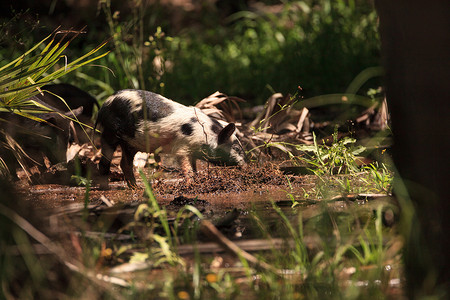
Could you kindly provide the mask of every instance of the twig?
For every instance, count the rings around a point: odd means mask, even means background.
[[[275,249],[281,249],[286,243],[288,247],[292,247],[294,242],[292,239],[288,240],[280,239],[255,239],[253,240],[244,240],[235,242],[236,246],[245,251],[269,251]],[[226,249],[220,245],[214,242],[208,242],[195,245],[185,244],[187,245],[181,245],[177,247],[177,253],[180,255],[184,255],[191,254],[197,251],[200,253],[215,253],[222,252]]]
[[[104,203],[109,207],[115,206],[113,205],[116,203],[112,200],[110,200],[103,195],[101,195],[100,200]]]
[[[57,257],[60,262],[62,263],[72,271],[77,273],[90,279],[98,285],[105,289],[107,288],[102,285],[96,280],[96,278],[100,280],[118,285],[123,287],[127,287],[130,285],[127,282],[119,278],[115,278],[103,275],[99,273],[95,274],[85,269],[85,267],[80,264],[75,265],[74,263],[69,262],[65,254],[63,249],[58,246],[53,242],[47,236],[37,229],[31,224],[26,220],[11,209],[4,205],[0,203],[0,214],[2,214],[9,219],[23,230],[46,248]],[[116,296],[117,300],[121,297]]]
[[[301,112],[301,114],[297,124],[297,133],[300,133],[302,130],[303,126],[305,122],[305,120],[309,112],[309,110],[305,107],[304,107]],[[306,128],[306,130],[309,130],[309,128]]]
[[[281,274],[281,271],[269,264],[256,258],[256,257],[238,247],[237,245],[223,235],[210,221],[206,220],[202,220],[200,230],[205,234],[209,236],[213,239],[219,244],[227,250],[239,257],[243,258],[256,267],[258,267],[276,274]]]

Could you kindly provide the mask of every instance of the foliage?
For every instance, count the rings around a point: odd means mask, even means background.
[[[382,221],[382,207],[377,208],[377,217],[375,223],[375,233],[373,236],[368,229],[364,229],[363,233],[358,238],[359,243],[362,250],[360,250],[354,246],[348,247],[349,251],[353,253],[358,260],[362,265],[371,265],[369,264],[381,265],[384,258],[383,256],[386,250],[383,244]]]
[[[364,151],[366,149],[362,146],[352,147],[347,147],[350,145],[355,143],[357,139],[346,137],[339,140],[337,129],[332,136],[333,140],[331,146],[326,145],[324,141],[322,145],[318,145],[314,132],[313,137],[314,145],[298,145],[295,147],[299,150],[312,153],[313,154],[306,157],[299,157],[300,160],[303,160],[314,167],[313,171],[318,175],[330,174],[329,175],[345,173],[355,173],[359,170],[356,161],[356,156]]]
[[[99,59],[109,54],[107,52],[94,56],[106,43],[106,41],[80,57],[68,62],[69,58],[64,53],[71,41],[81,33],[72,31],[56,30],[53,34],[49,35],[22,55],[1,67],[0,68],[0,112],[10,112],[30,119],[39,122],[47,122],[35,114],[45,111],[51,111],[50,109],[36,101],[33,96],[42,92],[40,87]],[[16,160],[25,168],[23,161],[27,155],[16,140],[1,128],[0,133],[0,142],[5,149],[11,149]],[[5,163],[0,165],[1,173],[6,173]],[[73,115],[74,119],[70,117],[64,116],[63,117],[78,121],[75,115]],[[0,122],[6,121],[2,115]],[[71,38],[67,37],[72,34]],[[48,44],[44,44],[49,40]]]
[[[68,47],[71,40],[77,36],[79,32],[74,35],[70,40],[64,41],[67,35],[72,32],[60,31],[56,31],[54,35],[50,35],[35,45],[21,56],[0,68],[0,111],[12,112],[36,120],[40,120],[29,113],[38,112],[46,108],[29,98],[41,92],[40,87],[64,75],[105,56],[107,52],[92,58],[91,56],[103,47],[105,43],[101,44],[84,55],[68,63],[66,56],[61,53]],[[54,70],[51,69],[59,63],[61,63],[61,59],[65,59],[65,62]],[[41,46],[45,46],[41,52],[35,54],[35,51]],[[59,41],[54,40],[57,34],[63,34]],[[47,45],[43,43],[53,36],[53,37]]]
[[[149,90],[163,95],[165,91],[165,84],[163,80],[163,75],[166,71],[166,61],[170,61],[173,53],[167,50],[174,39],[164,33],[160,25],[156,25],[150,20],[155,20],[156,14],[162,12],[145,1],[133,1],[131,5],[132,11],[123,18],[119,11],[114,11],[110,0],[99,1],[99,7],[102,13],[98,12],[108,25],[109,33],[112,39],[112,52],[98,62],[106,68],[85,69],[76,72],[70,76],[69,80],[79,80],[82,89],[90,91],[101,102],[117,90],[131,88]],[[92,39],[95,33],[90,33],[87,38]]]
[[[230,267],[212,267],[215,263],[210,259],[219,259],[224,255],[200,255],[195,246],[202,243],[198,230],[203,218],[198,209],[192,206],[184,206],[173,216],[157,202],[148,180],[141,171],[147,202],[135,206],[132,221],[119,229],[116,233],[135,237],[131,243],[126,243],[99,235],[95,237],[87,235],[88,230],[82,230],[79,254],[86,276],[94,274],[97,279],[103,278],[101,293],[122,295],[126,298],[141,298],[156,297],[189,299],[233,298],[239,295],[274,298],[281,294],[288,298],[316,297],[323,298],[331,293],[338,298],[361,299],[373,294],[383,295],[383,288],[388,285],[389,276],[383,276],[384,266],[392,264],[398,252],[391,246],[398,240],[382,226],[384,203],[376,204],[375,214],[371,207],[347,202],[345,210],[335,210],[345,204],[326,201],[307,207],[299,205],[293,209],[280,206],[274,203],[263,211],[252,209],[249,216],[255,226],[245,225],[255,235],[265,237],[270,245],[272,238],[281,237],[285,242],[280,246],[255,254],[260,265],[248,262],[242,256]],[[78,288],[66,291],[62,290],[60,294],[92,296],[99,293],[95,288],[99,282],[84,282],[85,291]],[[31,283],[39,283],[46,280],[45,268],[28,269],[32,266],[21,266],[23,273],[36,272],[29,279]],[[194,245],[194,253],[190,256],[181,256],[176,249],[186,243]],[[88,218],[89,186],[85,193],[86,205],[83,229],[95,226]],[[47,291],[47,285],[40,287],[33,285],[31,291],[37,295]],[[146,275],[163,274],[158,280],[148,281]],[[103,223],[108,217],[99,223],[100,230],[107,230],[110,225]],[[2,277],[2,286],[8,286],[10,277]],[[118,263],[118,269],[126,267],[130,271],[113,271]],[[28,243],[18,239],[22,247],[29,247]],[[368,288],[361,286],[362,280],[368,280]],[[40,257],[26,258],[45,263]],[[271,267],[261,268],[260,264]],[[72,243],[76,244],[76,239],[72,238]],[[351,276],[341,275],[350,272]],[[128,279],[122,280],[123,274]]]
[[[368,278],[370,287],[374,278],[381,278],[382,269],[391,257],[392,253],[385,241],[387,232],[382,226],[382,206],[379,206],[374,218],[369,217],[366,223],[360,224],[361,213],[355,214],[349,206],[345,212],[338,214],[333,211],[333,202],[317,204],[315,217],[303,217],[302,212],[306,210],[299,207],[292,211],[272,205],[277,217],[273,220],[263,220],[256,214],[252,215],[256,220],[262,233],[283,234],[287,240],[293,241],[292,246],[285,249],[274,249],[260,258],[273,263],[287,275],[280,277],[268,272],[258,272],[259,279],[254,285],[254,290],[262,296],[283,294],[286,298],[325,298],[331,293],[334,298],[344,298],[356,299],[367,296],[373,291],[381,295],[380,287],[375,286],[368,290],[355,288],[361,278]],[[337,278],[341,274],[350,270],[354,268],[353,275],[343,287]],[[313,236],[315,242],[321,245],[318,249],[307,244]],[[364,275],[363,266],[372,266],[377,272],[371,271]],[[279,231],[274,233],[274,228]]]
[[[134,214],[134,221],[126,227],[141,235],[145,235],[145,240],[148,247],[148,252],[142,252],[136,251],[130,259],[132,263],[151,261],[151,265],[157,267],[164,263],[168,263],[172,265],[178,265],[185,266],[184,260],[176,254],[176,245],[185,220],[186,214],[190,213],[195,215],[202,220],[202,214],[193,206],[186,206],[178,212],[174,222],[169,221],[168,213],[165,209],[160,207],[155,197],[151,186],[144,173],[140,169],[140,174],[145,186],[145,194],[148,198],[148,202],[139,205]]]
[[[374,183],[374,190],[377,192],[382,192],[388,194],[392,193],[392,188],[393,174],[384,163],[379,164],[378,161],[374,163],[364,167],[363,170],[369,174],[368,179],[361,178],[367,183],[368,187],[369,186]]]
[[[115,47],[114,52],[107,59],[106,65],[110,66],[114,71],[114,78],[105,74],[108,78],[103,82],[107,82],[116,89],[134,88],[137,89],[146,89],[161,93],[163,92],[164,84],[161,80],[161,76],[165,71],[165,61],[171,55],[166,52],[166,45],[172,41],[172,38],[167,36],[158,25],[155,32],[145,38],[145,31],[144,19],[148,11],[147,3],[143,1],[136,2],[135,7],[132,11],[130,19],[125,21],[119,21],[118,12],[112,13],[110,0],[107,1],[102,1],[102,9],[105,15]],[[129,41],[131,41],[131,48]]]
[[[64,80],[76,81],[79,87],[96,95],[99,100],[103,100],[115,90],[126,88],[140,88],[154,91],[181,102],[191,104],[218,90],[244,98],[254,104],[259,104],[275,90],[284,94],[291,92],[300,84],[304,89],[306,97],[345,91],[348,84],[360,71],[368,67],[379,65],[379,38],[377,32],[376,13],[370,1],[362,0],[340,1],[323,0],[283,1],[282,5],[260,5],[256,7],[240,7],[244,9],[224,19],[219,10],[207,5],[197,7],[199,11],[187,13],[168,9],[158,3],[152,4],[146,1],[131,1],[129,10],[120,6],[116,11],[110,0],[103,0],[95,22],[108,25],[109,34],[113,39],[113,52],[98,62],[108,68],[91,68],[73,73]],[[104,32],[89,30],[86,35],[84,45],[96,43]],[[178,21],[171,22],[176,15]],[[96,28],[94,24],[88,28]]]
[[[384,163],[374,162],[368,165],[359,166],[357,155],[365,151],[365,147],[361,146],[353,147],[350,145],[355,143],[356,139],[345,137],[339,141],[337,138],[338,134],[336,130],[333,136],[333,143],[329,146],[324,143],[319,146],[314,136],[314,145],[298,145],[295,147],[299,150],[311,152],[305,156],[299,156],[295,157],[296,160],[303,161],[307,163],[310,169],[318,178],[318,183],[309,193],[316,191],[316,198],[329,199],[341,195],[346,195],[354,193],[381,193],[389,195],[392,189],[393,174]]]
[[[358,1],[358,5],[353,1],[302,1],[300,2],[285,2],[282,10],[277,13],[272,13],[263,10],[255,12],[245,11],[237,13],[229,18],[229,26],[221,30],[210,30],[201,35],[194,33],[181,37],[173,42],[171,50],[175,51],[173,72],[166,73],[165,80],[168,96],[178,99],[190,98],[199,99],[213,90],[220,90],[249,99],[256,98],[258,103],[267,98],[272,89],[287,94],[300,83],[305,90],[306,96],[342,91],[356,74],[364,68],[378,64],[378,37],[376,27],[376,14],[365,1]],[[213,77],[213,87],[210,86]],[[271,89],[266,89],[269,84]]]

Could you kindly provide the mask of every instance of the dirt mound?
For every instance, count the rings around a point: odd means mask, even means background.
[[[199,171],[189,180],[174,181],[162,179],[153,184],[153,188],[157,194],[194,194],[224,192],[238,192],[247,191],[252,188],[260,188],[266,185],[282,185],[288,183],[285,175],[273,164],[267,163],[263,165],[258,165],[250,164],[241,168],[235,167],[210,167],[204,170]]]

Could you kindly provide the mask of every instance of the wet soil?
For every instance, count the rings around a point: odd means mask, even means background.
[[[108,189],[100,189],[95,158],[91,155],[81,159],[81,167],[75,167],[76,162],[51,167],[48,171],[40,176],[39,180],[40,184],[29,184],[24,177],[17,183],[18,190],[33,208],[49,209],[75,203],[84,203],[87,197],[88,203],[93,204],[101,202],[100,198],[104,197],[115,203],[123,203],[128,204],[148,201],[143,180],[148,181],[156,198],[161,205],[167,205],[176,198],[182,196],[199,199],[208,203],[214,209],[220,210],[238,207],[247,208],[256,202],[286,200],[286,189],[311,185],[311,177],[305,175],[297,176],[285,174],[278,168],[279,164],[273,163],[258,164],[252,163],[242,167],[226,167],[212,166],[204,162],[197,162],[198,171],[188,178],[184,178],[179,170],[168,162],[167,166],[157,167],[153,164],[148,164],[142,169],[145,179],[143,179],[135,167],[135,172],[138,188],[132,189],[127,186],[124,180],[123,174],[118,166],[121,154],[119,149],[116,153],[113,160]],[[78,186],[71,176],[75,173],[76,169],[82,170],[82,176],[92,177],[91,186]],[[88,168],[91,172],[87,175]]]
[[[130,249],[109,261],[103,261],[104,266],[114,267],[130,259],[135,253],[146,252],[141,243],[145,244],[149,231],[164,234],[162,227],[129,225],[138,222],[157,222],[137,216],[136,212],[141,204],[149,203],[144,180],[148,180],[152,187],[153,193],[159,205],[167,211],[168,220],[171,227],[178,221],[181,229],[187,219],[196,222],[192,213],[187,215],[180,222],[177,218],[177,213],[187,205],[193,206],[225,236],[243,249],[251,252],[256,243],[260,242],[255,251],[268,251],[277,240],[281,247],[285,247],[286,228],[280,225],[280,215],[273,210],[273,203],[279,207],[294,226],[299,223],[298,212],[302,211],[303,221],[314,220],[305,224],[304,242],[312,256],[326,240],[332,246],[335,242],[331,228],[327,229],[321,220],[317,225],[315,221],[323,215],[333,215],[336,220],[346,215],[358,214],[362,223],[373,217],[373,213],[381,202],[388,203],[390,199],[372,200],[354,198],[350,201],[344,199],[335,199],[331,202],[300,201],[300,205],[293,209],[289,195],[295,194],[296,201],[302,197],[301,191],[310,189],[314,186],[316,178],[311,175],[296,175],[288,174],[279,168],[280,163],[250,164],[243,167],[217,167],[202,163],[198,163],[198,171],[188,181],[173,165],[155,168],[153,163],[147,164],[143,169],[144,178],[136,171],[138,189],[132,189],[127,186],[118,165],[121,153],[117,153],[113,162],[112,173],[109,180],[109,189],[103,191],[94,179],[91,186],[75,186],[67,172],[73,171],[75,167],[68,166],[49,172],[42,177],[47,183],[31,185],[23,178],[16,184],[16,188],[25,200],[50,228],[54,235],[61,237],[66,241],[63,246],[67,252],[76,257],[80,234],[93,241],[101,241],[102,247],[115,249],[113,245],[129,245]],[[221,261],[218,268],[231,269],[239,265],[239,261],[234,254],[224,252],[224,248],[200,231],[195,238],[196,244],[204,260],[211,261],[211,267],[216,259]],[[193,264],[195,259],[192,241],[183,237],[183,230],[179,229],[179,253],[188,264]],[[250,213],[259,216],[272,241],[267,243],[267,237],[255,223],[258,218],[250,217]],[[151,277],[157,278],[161,270],[157,268],[144,274],[142,281],[146,282]],[[139,271],[120,275],[139,281]],[[395,271],[388,277],[397,281],[399,266],[395,265]],[[87,169],[95,165],[95,161],[85,162],[81,169]],[[245,278],[243,269],[238,267],[235,276]],[[391,286],[389,293],[400,290],[399,285]]]
[[[156,167],[152,162],[142,169],[143,177],[135,167],[135,172],[138,188],[134,189],[128,187],[119,166],[120,149],[113,158],[112,171],[109,180],[109,190],[101,189],[94,175],[91,186],[74,186],[74,182],[67,179],[75,168],[71,166],[52,168],[40,178],[45,184],[30,185],[24,178],[17,184],[17,189],[30,207],[38,212],[51,226],[55,233],[76,231],[101,232],[110,234],[116,239],[117,233],[134,221],[136,211],[141,204],[149,203],[144,180],[150,183],[154,195],[160,207],[165,209],[172,220],[187,205],[195,207],[205,219],[210,220],[230,239],[241,240],[258,238],[262,235],[255,233],[254,226],[248,215],[251,211],[263,215],[268,223],[275,223],[279,216],[271,215],[272,203],[285,203],[288,214],[295,214],[295,211],[289,209],[292,202],[287,196],[288,191],[307,189],[313,185],[315,179],[310,175],[288,175],[282,172],[275,163],[256,164],[252,163],[242,167],[228,167],[212,166],[204,162],[197,162],[197,172],[190,178],[184,178],[179,170],[168,163],[162,167]],[[95,168],[95,161],[83,159],[81,169]],[[208,241],[208,239],[199,235],[198,240]]]

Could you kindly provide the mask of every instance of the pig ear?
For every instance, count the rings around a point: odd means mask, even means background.
[[[71,144],[73,143],[80,144],[79,141],[76,130],[74,126],[74,125],[73,121],[70,121],[69,124],[69,134],[68,143]]]
[[[234,123],[230,123],[219,132],[218,137],[218,143],[219,145],[225,143],[229,139],[236,129],[236,127]]]
[[[78,116],[83,112],[83,106],[81,106],[77,108],[70,111],[64,113],[64,115],[71,117],[73,117],[73,115]]]

